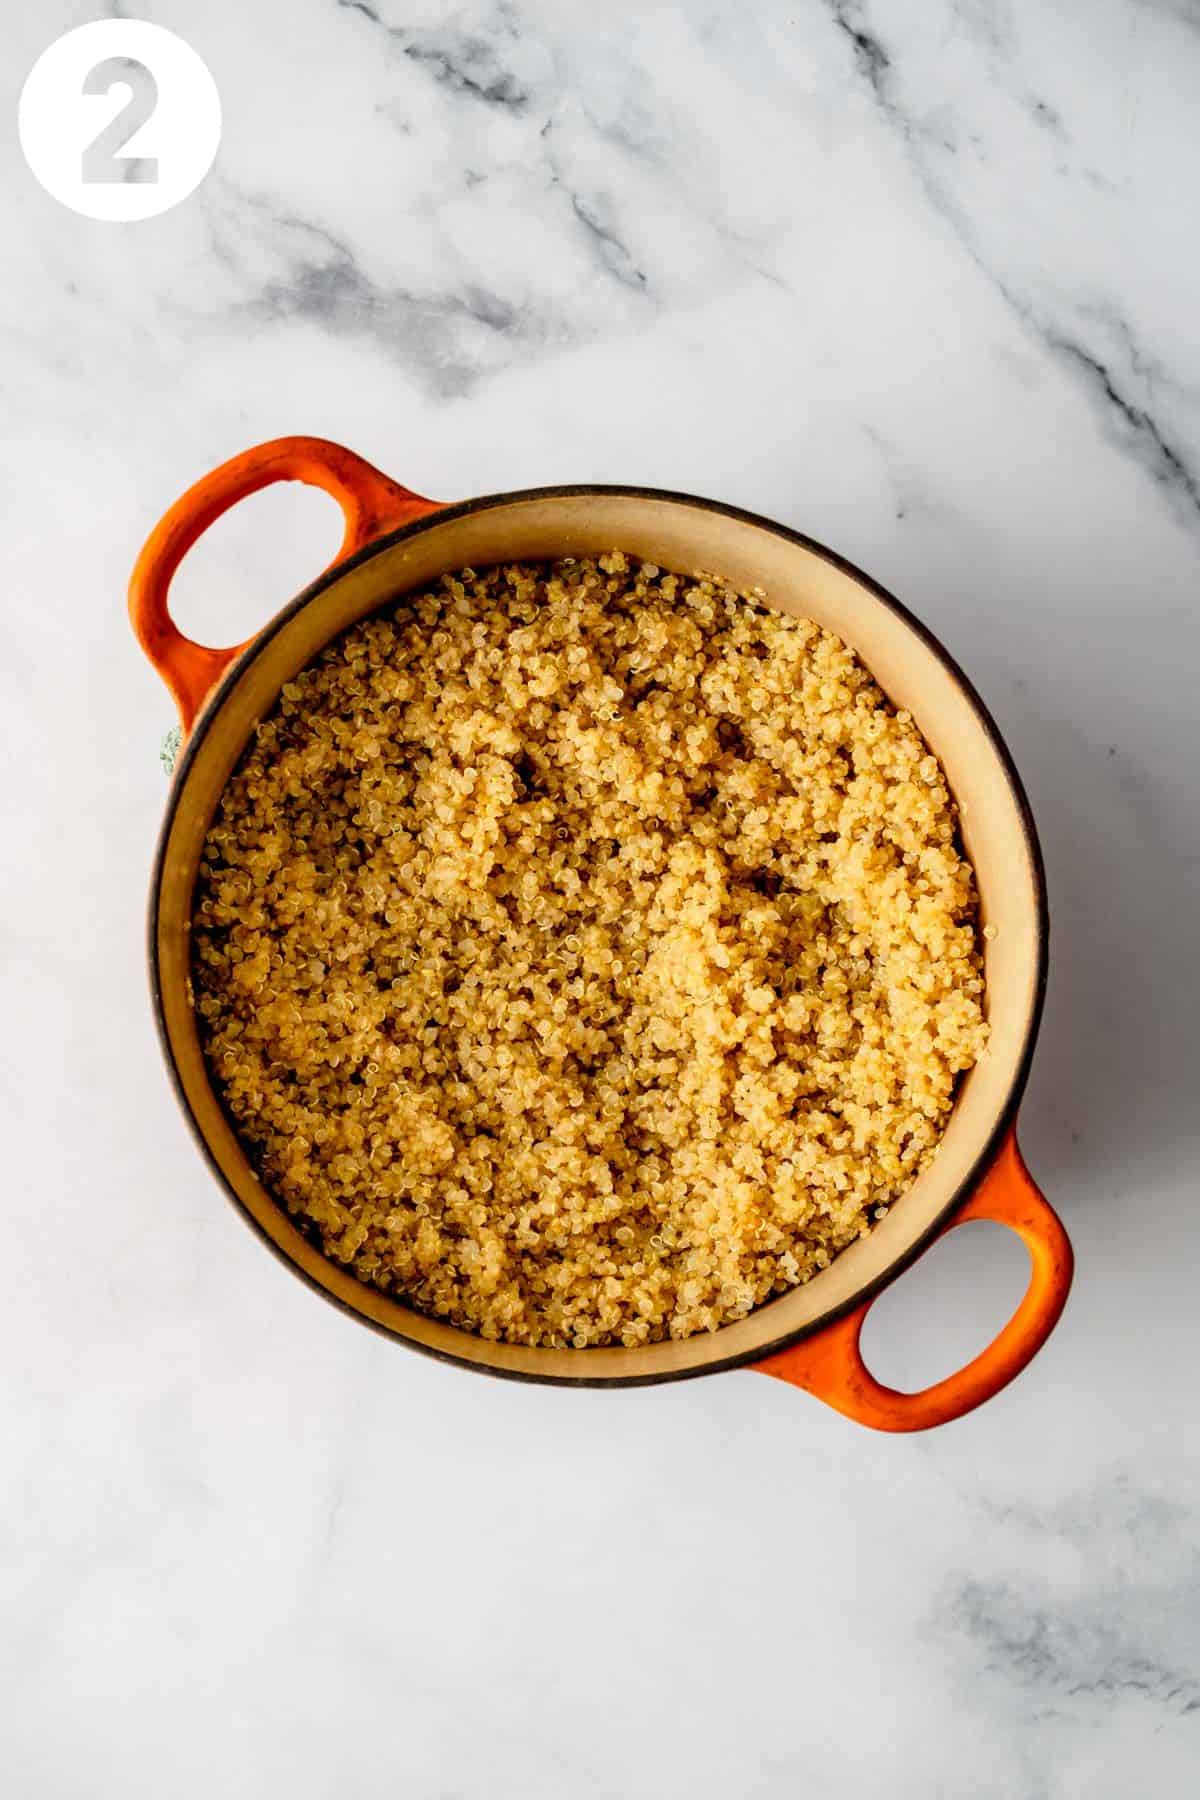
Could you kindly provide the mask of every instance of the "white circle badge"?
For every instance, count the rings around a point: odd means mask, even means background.
[[[168,211],[194,191],[212,166],[221,136],[221,111],[218,90],[205,61],[178,35],[150,22],[112,18],[86,24],[59,37],[40,57],[27,78],[19,101],[18,128],[23,153],[35,177],[54,198],[78,213],[94,219],[123,222],[149,218]]]

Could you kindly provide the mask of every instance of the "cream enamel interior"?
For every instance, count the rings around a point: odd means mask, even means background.
[[[188,1108],[225,1180],[251,1217],[292,1263],[336,1299],[399,1338],[498,1371],[558,1380],[618,1381],[692,1372],[773,1348],[842,1310],[906,1259],[962,1193],[1018,1085],[1037,1012],[1041,949],[1038,875],[1022,811],[1005,766],[968,694],[918,632],[855,577],[771,526],[687,501],[643,494],[604,491],[503,497],[453,517],[437,515],[321,588],[268,637],[251,646],[226,688],[198,722],[196,747],[177,785],[160,863],[154,944],[165,1034]],[[211,1089],[187,995],[188,923],[199,850],[218,799],[249,734],[287,681],[340,631],[394,598],[449,571],[498,561],[598,554],[616,545],[677,570],[712,569],[742,587],[762,587],[770,604],[828,626],[856,650],[895,704],[907,708],[942,762],[961,810],[964,840],[979,882],[984,921],[997,929],[985,948],[990,1049],[965,1082],[933,1166],[875,1230],[811,1282],[716,1333],[640,1349],[542,1350],[493,1344],[431,1320],[367,1287],[321,1255],[293,1226],[255,1176]]]

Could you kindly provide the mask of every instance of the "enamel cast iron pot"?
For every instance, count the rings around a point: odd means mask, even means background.
[[[1047,911],[1043,867],[1028,805],[1006,748],[976,693],[935,639],[890,596],[841,559],[794,532],[729,506],[673,493],[618,487],[553,486],[440,506],[400,486],[345,448],[298,436],[251,449],[204,478],[174,505],[150,536],[131,579],[130,610],[137,637],[178,703],[185,745],[175,774],[154,867],[148,932],[153,998],[168,1068],[197,1141],[237,1208],[279,1258],[342,1309],[397,1340],[478,1371],[574,1386],[639,1384],[754,1366],[815,1394],[849,1417],[881,1430],[912,1432],[953,1420],[997,1393],[1027,1365],[1056,1325],[1070,1286],[1073,1256],[1063,1228],[1024,1167],[1013,1131],[1038,1028],[1046,975]],[[344,629],[405,593],[463,567],[601,554],[616,545],[669,569],[712,569],[742,588],[762,587],[776,608],[815,619],[855,649],[894,704],[909,711],[947,773],[978,882],[983,920],[995,929],[985,943],[990,1049],[964,1081],[933,1165],[877,1226],[812,1280],[715,1333],[638,1348],[537,1349],[493,1343],[428,1317],[360,1282],[310,1244],[260,1183],[210,1083],[189,998],[189,918],[201,845],[230,773],[282,686]],[[168,614],[168,587],[183,556],[204,530],[241,498],[279,480],[301,480],[330,492],[344,509],[346,537],[335,562],[249,642],[219,651],[183,637]],[[1031,1282],[1013,1317],[974,1361],[921,1393],[900,1393],[875,1381],[858,1346],[865,1316],[878,1293],[950,1227],[978,1218],[999,1221],[1020,1234],[1031,1256]]]

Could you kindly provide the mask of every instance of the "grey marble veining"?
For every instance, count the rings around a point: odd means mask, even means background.
[[[189,37],[221,87],[225,139],[212,175],[177,212],[133,228],[90,224],[55,205],[4,140],[0,471],[8,600],[0,679],[4,836],[5,1305],[0,1313],[0,1768],[19,1800],[417,1796],[446,1800],[828,1795],[839,1800],[1181,1800],[1200,1789],[1200,1453],[1196,1437],[1200,820],[1196,802],[1200,520],[1200,9],[1190,0],[738,0],[258,0],[141,0],[133,10]],[[417,490],[446,498],[569,479],[635,482],[712,494],[798,526],[872,570],[944,638],[994,710],[1026,779],[1046,849],[1053,913],[1052,986],[1021,1128],[1025,1152],[1076,1240],[1078,1284],[1059,1332],[1024,1379],[971,1419],[919,1440],[873,1438],[780,1384],[742,1375],[639,1392],[577,1396],[475,1380],[375,1342],[288,1281],[223,1204],[175,1113],[154,1042],[142,962],[142,900],[165,789],[155,752],[172,712],[129,638],[122,598],[132,558],[162,508],[202,471],[251,442],[298,430],[341,439]],[[956,1234],[878,1303],[866,1341],[878,1372],[900,1385],[932,1381],[991,1334],[1021,1288],[1022,1256],[995,1231]],[[337,546],[329,502],[289,489],[253,501],[193,553],[178,582],[180,616],[198,636],[236,642],[308,579]],[[7,18],[0,70],[6,107],[50,37],[97,14],[92,0],[52,0]]]

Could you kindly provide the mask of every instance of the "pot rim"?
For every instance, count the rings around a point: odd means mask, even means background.
[[[999,727],[973,683],[933,631],[889,591],[850,560],[809,535],[750,510],[685,492],[619,483],[567,483],[497,492],[443,505],[378,536],[352,554],[337,559],[275,613],[241,649],[206,698],[178,757],[153,859],[147,925],[149,977],[157,1035],[175,1097],[195,1143],[229,1201],[280,1264],[340,1312],[395,1344],[473,1373],[544,1386],[605,1389],[646,1386],[719,1374],[755,1365],[812,1336],[875,1299],[926,1252],[981,1183],[1013,1127],[1028,1080],[1043,1014],[1048,974],[1049,904],[1044,860],[1029,798]],[[630,1375],[546,1374],[476,1360],[398,1333],[337,1295],[297,1264],[251,1212],[222,1170],[192,1110],[169,1038],[157,954],[160,899],[169,838],[190,767],[230,691],[251,661],[301,611],[347,573],[426,530],[501,505],[545,499],[585,498],[590,496],[623,497],[692,507],[762,529],[816,556],[851,578],[916,635],[962,692],[999,763],[1016,808],[1029,856],[1036,911],[1036,974],[1026,1028],[1007,1096],[969,1170],[925,1230],[878,1274],[848,1298],[807,1323],[767,1342],[697,1366]]]

